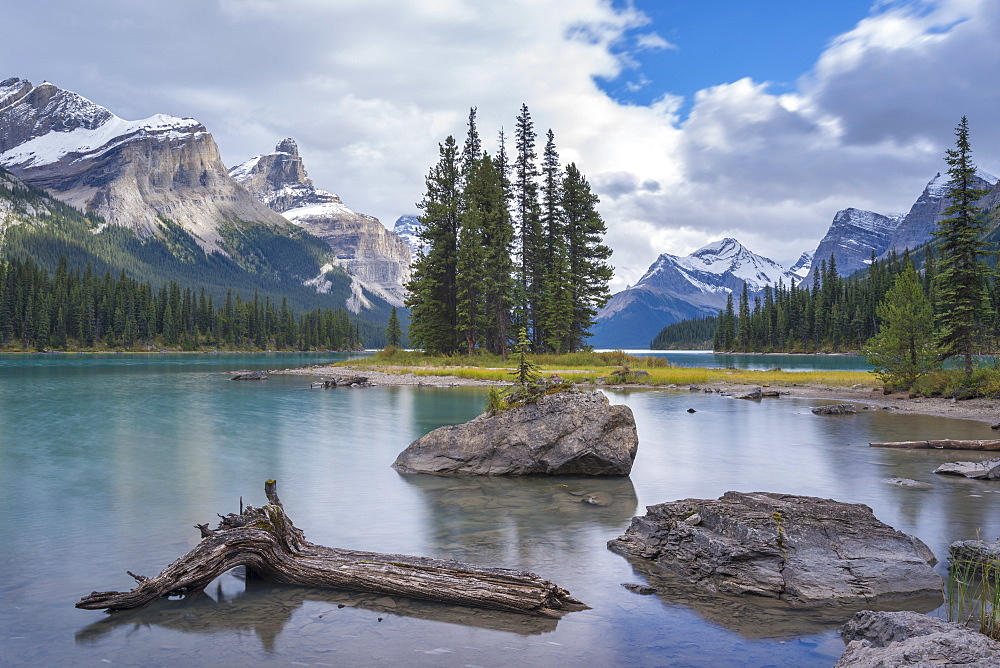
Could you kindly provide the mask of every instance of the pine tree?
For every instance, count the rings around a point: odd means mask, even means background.
[[[584,349],[598,309],[602,307],[610,297],[609,283],[613,275],[613,267],[607,262],[613,251],[602,242],[607,231],[605,224],[596,207],[600,200],[593,192],[587,180],[573,162],[566,167],[562,183],[562,208],[568,267],[567,283],[572,291],[571,314],[569,325],[569,340],[565,349],[572,352]]]
[[[407,287],[409,294],[406,304],[411,308],[410,343],[432,353],[452,354],[457,348],[456,330],[457,326],[457,274],[460,190],[460,172],[455,139],[449,136],[439,148],[439,161],[431,170],[426,179],[427,191],[419,206],[425,213],[419,218],[422,225],[420,237],[426,249],[426,253],[419,253],[412,267],[412,278]]]
[[[949,181],[945,193],[950,203],[933,234],[938,240],[939,259],[937,288],[938,306],[937,320],[939,343],[942,358],[963,356],[966,375],[971,376],[973,369],[973,358],[981,329],[980,324],[986,319],[988,306],[986,282],[991,270],[979,259],[984,252],[982,239],[983,223],[977,217],[976,201],[985,195],[985,191],[974,187],[976,168],[972,162],[967,118],[963,116],[955,131],[956,147],[947,151]]]
[[[536,340],[544,348],[556,353],[568,349],[570,341],[573,309],[573,297],[568,254],[568,241],[564,221],[562,175],[554,140],[554,132],[550,129],[547,133],[542,162],[542,181],[540,218],[541,246],[544,251],[537,259],[534,269],[533,284],[540,286],[536,324]]]
[[[931,305],[912,264],[908,262],[876,309],[881,324],[878,334],[868,341],[863,350],[876,375],[889,387],[908,389],[922,376],[938,366],[938,351],[934,343],[933,316]]]
[[[392,307],[385,335],[386,339],[386,346],[398,348],[402,345],[402,332],[397,312],[396,307]]]
[[[523,103],[520,114],[516,120],[515,141],[517,154],[513,168],[514,213],[518,228],[518,249],[520,260],[518,275],[517,316],[518,326],[530,329],[529,336],[535,345],[539,343],[533,331],[537,320],[538,301],[540,286],[534,282],[539,266],[541,248],[540,209],[538,199],[538,184],[536,180],[539,174],[535,161],[537,157],[535,146],[536,136],[528,107]]]

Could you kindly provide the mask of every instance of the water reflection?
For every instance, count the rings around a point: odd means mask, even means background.
[[[591,538],[583,529],[590,528],[615,530],[628,523],[637,510],[638,499],[630,478],[545,477],[531,476],[509,478],[476,476],[460,477],[413,474],[399,474],[401,479],[421,492],[426,509],[428,527],[434,541],[454,560],[482,559],[485,554],[499,565],[505,557],[516,558],[516,563],[523,563],[539,541],[552,541],[558,535],[561,549],[580,548],[579,542]],[[510,555],[512,546],[521,546],[520,554]]]
[[[554,631],[560,620],[500,611],[477,609],[385,595],[269,584],[244,576],[243,567],[238,567],[206,591],[173,600],[162,599],[143,609],[111,612],[102,619],[77,631],[75,637],[77,645],[96,645],[117,631],[131,632],[152,627],[190,634],[213,634],[221,632],[251,633],[259,640],[263,652],[274,654],[278,638],[283,632],[300,633],[310,625],[321,625],[329,632],[343,633],[358,627],[380,623],[391,616],[532,636]],[[234,591],[233,582],[243,582],[243,591]]]
[[[645,579],[648,585],[656,589],[655,595],[667,605],[689,608],[710,622],[734,632],[747,639],[784,638],[816,633],[842,626],[855,612],[862,610],[911,610],[928,614],[942,605],[942,597],[919,597],[898,601],[886,601],[849,606],[835,606],[810,608],[794,607],[783,602],[762,597],[749,596],[735,597],[709,591],[684,578],[658,567],[647,560],[631,555],[621,555],[632,566],[634,573]]]

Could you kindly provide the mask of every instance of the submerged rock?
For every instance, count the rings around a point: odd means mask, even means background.
[[[857,412],[856,406],[849,404],[837,404],[820,406],[812,408],[812,413],[819,415],[830,415],[853,414]]]
[[[748,390],[738,393],[732,394],[733,398],[740,399],[758,400],[762,398],[762,389],[760,386],[756,386]]]
[[[848,645],[835,668],[871,668],[891,666],[962,666],[972,668],[984,668],[1000,666],[1000,643],[967,627],[915,612],[878,612],[866,610],[858,613],[841,628],[841,636]]]
[[[267,380],[267,374],[263,371],[242,371],[237,373],[231,380]]]
[[[941,474],[959,475],[975,479],[984,479],[991,480],[1000,479],[1000,458],[993,459],[976,462],[967,461],[944,463],[934,470],[934,473]]]
[[[762,492],[750,493],[728,492],[718,499],[686,499],[647,507],[647,515],[634,517],[626,533],[608,543],[610,549],[686,577],[710,591],[726,594],[747,594],[778,599],[800,606],[855,605],[914,597],[941,596],[942,580],[931,566],[937,561],[924,543],[877,520],[868,506],[812,497]]]
[[[464,424],[441,427],[413,442],[399,455],[392,466],[400,472],[419,473],[483,475],[569,475],[624,476],[629,474],[636,454],[638,442],[635,422],[630,408],[623,405],[611,405],[605,395],[599,392],[563,392],[542,397],[535,403],[511,408],[493,416],[482,415]]]

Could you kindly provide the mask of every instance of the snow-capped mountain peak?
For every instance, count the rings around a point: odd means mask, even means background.
[[[733,238],[726,238],[707,245],[684,257],[667,254],[661,254],[635,286],[659,284],[666,280],[673,280],[679,275],[699,290],[717,292],[730,292],[741,288],[745,281],[750,291],[760,291],[767,285],[775,285],[781,278],[788,282],[792,276],[786,269],[776,262],[752,252]]]

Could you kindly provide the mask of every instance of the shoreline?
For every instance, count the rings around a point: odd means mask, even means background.
[[[940,397],[924,397],[911,399],[904,393],[883,394],[881,389],[870,387],[838,387],[819,384],[763,385],[766,390],[778,390],[782,395],[790,398],[831,400],[862,404],[884,410],[949,418],[973,420],[991,425],[1000,424],[1000,400],[980,398],[959,401]],[[349,366],[318,365],[309,367],[267,371],[276,375],[297,375],[332,379],[359,375],[368,377],[375,386],[483,387],[512,384],[504,381],[468,379],[444,373],[432,376],[416,375],[400,367],[400,374]],[[679,392],[692,392],[689,386],[658,386],[628,383],[624,385],[579,384],[588,389],[605,388],[619,390],[635,389],[664,390]],[[708,383],[698,386],[702,391],[723,394],[744,392],[757,386],[748,384]]]

